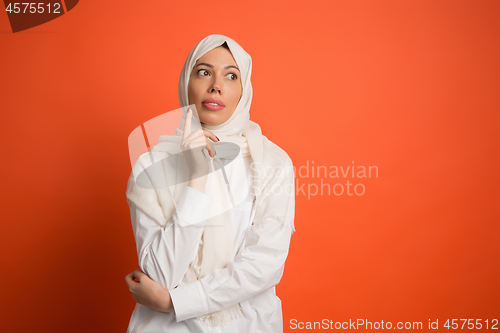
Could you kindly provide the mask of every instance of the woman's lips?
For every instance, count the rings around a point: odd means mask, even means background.
[[[214,111],[223,109],[224,107],[225,106],[221,106],[217,104],[212,104],[205,102],[203,102],[202,105],[209,109]]]

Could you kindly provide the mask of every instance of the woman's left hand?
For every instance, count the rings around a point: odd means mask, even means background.
[[[154,281],[139,269],[132,272],[125,277],[125,280],[134,299],[140,304],[148,307],[154,310],[162,312],[173,312],[174,310],[171,298],[168,290],[164,289],[161,285]],[[138,279],[140,281],[135,281],[134,279]]]

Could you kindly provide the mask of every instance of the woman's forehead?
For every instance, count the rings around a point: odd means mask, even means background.
[[[236,61],[230,51],[224,48],[219,46],[207,52],[198,58],[194,66],[196,66],[201,63],[205,63],[209,65],[221,66],[232,65],[237,65]]]

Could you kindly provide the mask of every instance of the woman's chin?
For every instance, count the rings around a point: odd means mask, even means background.
[[[208,119],[204,118],[199,121],[203,124],[211,126],[216,126],[221,124],[225,122],[218,119]]]

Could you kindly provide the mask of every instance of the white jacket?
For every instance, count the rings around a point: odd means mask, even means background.
[[[188,186],[182,195],[172,219],[164,228],[160,226],[140,209],[130,202],[131,219],[136,242],[140,269],[170,292],[175,311],[167,313],[156,311],[137,303],[131,317],[127,333],[151,332],[190,333],[207,332],[256,333],[267,332],[278,333],[283,331],[283,323],[280,299],[276,296],[275,289],[283,274],[285,261],[288,254],[292,230],[288,228],[282,228],[279,220],[272,220],[262,226],[249,226],[255,213],[254,201],[255,197],[251,188],[252,172],[250,165],[252,157],[239,157],[227,165],[225,170],[236,202],[233,212],[234,230],[234,245],[233,260],[223,269],[218,269],[198,281],[176,288],[196,255],[201,239],[204,224],[197,224],[192,221],[204,220],[213,199],[209,196]],[[225,308],[240,302],[244,315],[222,328],[213,329],[195,318]]]

